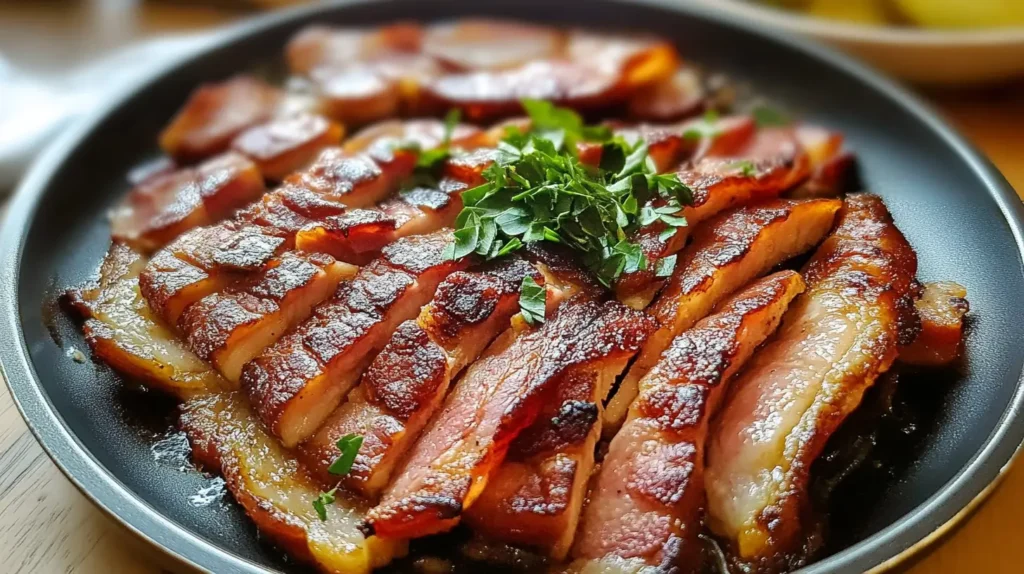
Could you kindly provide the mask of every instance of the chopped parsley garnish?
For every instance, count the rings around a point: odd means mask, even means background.
[[[713,109],[708,109],[705,113],[701,121],[696,123],[692,126],[683,132],[682,137],[686,139],[695,140],[701,140],[707,138],[715,138],[720,132],[720,128],[717,123],[719,119],[719,113]]]
[[[328,491],[319,493],[318,497],[314,500],[312,504],[321,521],[326,521],[327,517],[326,506],[334,503],[336,498],[335,494],[336,494],[337,487]]]
[[[350,472],[356,456],[363,442],[363,437],[355,434],[347,434],[337,441],[336,445],[341,453],[331,464],[328,468],[328,472],[333,475],[344,475]],[[337,487],[328,491],[319,493],[312,505],[317,514],[322,521],[327,519],[326,507],[335,502]]]
[[[750,177],[754,175],[756,170],[754,165],[752,161],[748,160],[740,160],[730,165],[731,168],[739,170],[742,175],[746,177]]]
[[[756,123],[759,128],[770,127],[785,126],[791,124],[792,120],[789,116],[777,109],[764,104],[759,104],[752,109],[751,113]]]
[[[341,453],[332,463],[328,468],[328,472],[333,475],[345,475],[350,471],[356,456],[363,442],[363,437],[355,434],[347,434],[337,441],[336,445]]]
[[[545,288],[537,284],[532,276],[526,276],[523,280],[521,286],[519,302],[522,318],[531,326],[544,322],[545,318],[546,298],[546,292]]]
[[[457,259],[474,253],[488,260],[508,254],[531,242],[546,241],[563,244],[581,253],[581,259],[603,285],[609,286],[623,273],[646,269],[650,265],[639,246],[629,239],[638,228],[658,220],[673,228],[686,226],[686,219],[678,215],[684,206],[692,203],[691,191],[673,174],[657,174],[645,142],[628,143],[624,138],[613,136],[606,127],[585,126],[578,113],[544,102],[527,100],[522,103],[531,118],[531,131],[527,133],[512,129],[499,145],[497,161],[483,172],[486,183],[462,193],[464,207],[456,220],[453,244],[446,251],[446,257]],[[577,157],[577,144],[580,140],[602,144],[600,167],[584,166]],[[658,208],[647,204],[659,197]]]

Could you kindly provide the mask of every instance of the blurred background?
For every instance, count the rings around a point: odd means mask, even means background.
[[[1006,147],[988,144],[1018,137],[1024,116],[1024,0],[678,0],[699,3],[744,18],[782,34],[804,35],[839,47],[913,85],[939,106],[961,129],[978,141],[1008,175],[1019,174],[1024,168],[1013,162]],[[100,102],[113,89],[166,58],[200,47],[208,31],[259,12],[300,2],[293,0],[0,0],[0,196],[10,190],[36,153],[62,124]]]
[[[1019,192],[1024,190],[1024,0],[690,0],[745,18],[779,34],[804,35],[839,47],[903,80],[937,108],[994,162]],[[0,0],[0,214],[8,191],[41,148],[78,115],[99,104],[113,89],[166,59],[201,47],[211,31],[256,13],[296,3],[288,0]],[[131,536],[114,527],[64,479],[28,433],[4,388],[0,389],[0,548],[5,571],[46,572],[132,573],[155,572],[152,553],[140,549]],[[1024,509],[1024,465],[1018,465],[975,519],[911,571],[916,574],[976,571],[1001,574],[1020,571],[1015,545],[1024,531],[1018,520]]]

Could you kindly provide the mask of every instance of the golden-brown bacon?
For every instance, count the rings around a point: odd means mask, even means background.
[[[912,298],[917,258],[877,195],[858,194],[847,197],[835,230],[804,268],[807,291],[788,312],[776,339],[759,351],[733,385],[733,390],[710,435],[706,484],[711,528],[725,539],[735,559],[768,571],[800,564],[810,550],[805,531],[812,510],[807,489],[810,467],[832,433],[860,402],[863,393],[897,356],[898,345],[912,341],[918,328]]]
[[[223,289],[243,276],[261,268],[274,257],[290,247],[285,238],[265,233],[264,229],[253,226],[235,226],[229,222],[209,227],[202,227],[189,231],[155,254],[140,274],[139,281],[141,292],[155,313],[169,325],[176,325],[181,314],[188,306],[208,295]]]
[[[265,190],[263,180],[257,166],[247,158],[236,153],[227,153],[208,160],[194,167],[186,167],[154,174],[138,183],[111,213],[111,234],[115,239],[124,241],[141,250],[151,251],[161,247],[189,229],[219,221],[261,196]]]
[[[509,543],[539,551],[557,560],[564,559],[571,545],[586,492],[588,480],[593,469],[596,443],[600,436],[599,405],[630,357],[570,369],[559,379],[554,397],[545,405],[536,421],[514,440],[504,461],[474,504],[466,512],[466,520],[473,530],[491,540]]]
[[[653,567],[659,571],[698,570],[700,547],[697,538],[702,526],[701,516],[704,505],[704,449],[710,421],[726,391],[728,381],[775,330],[789,303],[806,287],[795,271],[783,271],[758,281],[721,305],[714,313],[674,339],[651,371],[640,381],[640,393],[629,409],[629,418],[611,442],[585,508],[573,554],[578,569],[601,566],[616,571]]]
[[[605,413],[606,433],[617,430],[637,392],[637,383],[656,362],[673,338],[709,313],[716,304],[738,288],[766,272],[776,265],[813,247],[828,233],[841,202],[833,199],[789,200],[779,199],[738,208],[720,215],[702,225],[695,233],[693,243],[681,254],[679,262],[665,289],[650,310],[660,327],[649,339],[609,403]]]
[[[455,22],[438,24],[428,28],[424,36],[422,49],[424,53],[442,62],[449,67],[460,70],[494,70],[511,68],[535,60],[555,57],[562,52],[566,40],[564,32],[554,28],[506,20],[464,19]]]
[[[307,113],[298,113],[287,117],[277,118],[245,130],[234,139],[231,145],[232,149],[254,161],[264,178],[274,181],[279,181],[289,174],[305,166],[314,159],[324,147],[339,145],[344,129],[339,125],[321,116]]]
[[[452,380],[502,331],[507,328],[512,315],[520,311],[518,302],[521,280],[528,275],[543,285],[543,278],[532,265],[520,259],[512,259],[472,272],[455,272],[440,284],[433,300],[423,308],[417,319],[403,323],[364,373],[360,384],[311,439],[302,445],[300,451],[303,461],[325,482],[332,480],[326,469],[338,455],[336,441],[349,433],[363,436],[363,443],[351,471],[343,478],[346,486],[373,497],[386,485],[393,468],[440,406]]]
[[[419,537],[449,529],[458,521],[463,511],[474,503],[504,458],[510,444],[522,430],[532,424],[557,387],[558,379],[573,367],[627,359],[637,350],[650,331],[650,322],[643,315],[614,302],[599,304],[590,301],[576,304],[567,303],[541,327],[517,337],[512,336],[500,338],[479,361],[473,364],[448,398],[443,408],[414,446],[400,471],[378,505],[367,514],[367,529],[387,538]]]
[[[314,564],[319,571],[338,574],[367,573],[405,552],[405,543],[365,537],[357,528],[366,506],[358,499],[340,494],[334,503],[326,507],[327,520],[320,520],[311,503],[319,496],[320,486],[309,479],[294,457],[265,432],[244,399],[237,393],[206,394],[190,400],[183,405],[179,423],[191,443],[194,458],[208,470],[219,472],[232,495],[258,527],[261,534],[299,560]]]
[[[444,74],[424,85],[422,97],[441,108],[459,107],[467,117],[478,121],[513,115],[522,112],[520,102],[524,99],[543,99],[581,110],[605,108],[619,104],[641,89],[669,77],[675,69],[679,57],[670,44],[655,39],[600,36],[581,32],[574,32],[569,35],[563,52],[547,59],[533,60],[513,67]]]
[[[467,260],[452,261],[442,258],[442,252],[451,240],[451,232],[446,230],[429,235],[404,238],[385,248],[380,258],[364,268],[350,281],[342,283],[333,297],[316,308],[310,318],[288,333],[243,368],[242,383],[257,414],[271,432],[290,448],[311,436],[338,405],[402,321],[415,317],[422,305],[430,300],[438,284],[449,274],[467,266]]]
[[[668,78],[655,84],[646,90],[641,91],[629,101],[627,113],[630,118],[646,121],[671,122],[695,115],[704,109],[706,95],[701,76],[693,67],[684,65]]]
[[[186,103],[160,135],[160,147],[177,161],[186,163],[198,160],[226,150],[234,137],[247,128],[270,118],[276,111],[281,99],[281,91],[259,79],[248,76],[237,76],[218,84],[209,84],[201,86],[194,91]]]
[[[969,304],[966,298],[967,292],[963,286],[952,282],[935,282],[924,285],[921,297],[915,301],[915,307],[920,318],[921,328],[920,332],[911,344],[901,347],[899,354],[900,361],[908,364],[924,366],[938,366],[954,362],[960,357],[965,316],[969,310]]]
[[[289,252],[271,260],[255,274],[220,292],[209,295],[188,307],[179,320],[178,326],[190,348],[202,358],[212,363],[229,382],[237,383],[243,365],[257,355],[300,321],[308,317],[313,307],[333,293],[339,282],[355,275],[357,269],[350,265],[337,262],[329,254]]]
[[[86,319],[83,329],[87,340],[96,356],[116,370],[147,386],[181,398],[225,388],[226,384],[216,372],[192,353],[152,311],[141,295],[138,285],[138,276],[145,263],[144,257],[123,243],[114,242],[103,261],[97,279],[86,287],[70,290],[67,295],[71,303]]]
[[[667,227],[661,220],[639,229],[634,237],[650,263],[672,255],[684,246],[691,230],[700,222],[730,207],[776,197],[808,176],[810,167],[809,160],[790,130],[770,129],[755,131],[752,118],[737,117],[708,122],[699,119],[689,123],[687,131],[703,134],[694,153],[697,160],[677,171],[677,177],[692,191],[693,204],[684,208],[679,215],[687,219],[688,226],[676,229],[675,233],[666,232]],[[642,308],[650,303],[665,282],[655,275],[656,266],[652,263],[645,269],[623,274],[616,284],[616,294],[621,301],[634,308]]]
[[[365,153],[348,154],[336,146],[324,150],[310,167],[285,178],[285,182],[295,186],[311,190],[324,199],[342,204],[350,208],[364,207],[381,201],[395,190],[403,179],[411,175],[416,162],[417,153],[413,150],[395,149],[388,160],[378,160]]]
[[[289,67],[293,73],[306,74],[319,66],[340,64],[373,59],[388,55],[414,53],[419,51],[422,43],[422,30],[419,24],[402,22],[373,29],[338,29],[317,25],[305,28],[289,41],[286,52]]]

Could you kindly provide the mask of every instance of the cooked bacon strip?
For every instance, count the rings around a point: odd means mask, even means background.
[[[702,119],[690,124],[691,129],[707,132],[700,145],[695,163],[680,170],[677,175],[681,182],[692,190],[693,204],[685,207],[679,215],[687,219],[688,226],[677,229],[674,234],[666,232],[667,226],[659,220],[639,230],[632,240],[639,244],[650,264],[644,269],[622,275],[615,286],[617,297],[631,307],[639,309],[649,305],[665,282],[655,275],[656,262],[679,251],[685,244],[690,232],[697,224],[730,207],[775,197],[809,176],[809,160],[790,130],[766,129],[753,132],[753,122],[748,118],[729,118],[710,126],[704,125]]]
[[[343,132],[343,127],[321,116],[307,113],[300,113],[275,119],[250,128],[237,135],[231,145],[232,149],[256,162],[261,174],[268,180],[279,181],[289,174],[302,168],[312,161],[324,147],[339,145]]]
[[[270,118],[275,112],[281,100],[281,93],[279,89],[251,76],[237,76],[218,84],[205,84],[195,90],[186,103],[160,135],[160,147],[176,161],[186,163],[193,162],[226,150],[234,137],[247,128]]]
[[[811,176],[801,185],[787,193],[787,197],[798,198],[825,197],[836,197],[844,193],[855,191],[857,183],[856,157],[851,153],[842,150],[843,140],[842,135],[816,126],[801,125],[794,128],[794,135],[808,155],[811,165]]]
[[[388,159],[377,159],[367,154],[350,154],[337,147],[331,147],[324,150],[313,164],[304,171],[293,174],[284,179],[286,183],[313,191],[326,200],[337,202],[351,208],[363,207],[377,203],[392,193],[404,179],[411,174],[416,162],[416,151],[396,148]]]
[[[920,318],[921,329],[913,343],[902,347],[899,352],[899,361],[908,364],[922,366],[940,366],[954,362],[959,358],[962,346],[964,318],[969,310],[969,304],[966,298],[967,292],[963,286],[952,282],[935,282],[925,284],[920,298],[915,301],[915,307]]]
[[[565,33],[555,28],[506,20],[495,20],[467,18],[450,23],[444,23],[430,26],[424,35],[422,48],[424,53],[437,59],[452,68],[462,70],[494,70],[512,68],[535,60],[552,58],[561,53],[565,42]]]
[[[296,235],[296,245],[299,249],[328,253],[341,260],[356,264],[364,264],[377,255],[383,247],[402,237],[426,233],[452,225],[462,208],[461,193],[469,186],[456,180],[443,179],[437,188],[422,186],[409,189],[371,208],[351,210],[304,225]]]
[[[554,399],[547,403],[537,420],[513,441],[504,462],[473,505],[466,513],[466,520],[473,530],[489,539],[513,544],[542,552],[556,560],[563,560],[570,548],[586,493],[587,483],[594,466],[594,451],[600,435],[599,405],[630,357],[596,368],[590,365],[568,371],[559,381]]]
[[[424,120],[393,120],[383,121],[362,129],[344,142],[343,149],[348,153],[365,152],[376,159],[388,161],[394,150],[411,147],[426,150],[435,148],[443,143],[447,126],[442,122],[430,119]],[[467,150],[485,146],[493,147],[497,142],[491,140],[483,130],[470,124],[461,123],[454,126],[450,135],[449,145],[454,150]]]
[[[640,92],[629,101],[627,114],[631,118],[646,121],[669,122],[696,115],[704,110],[706,95],[701,75],[692,67],[684,65],[668,78]]]
[[[186,233],[156,253],[138,277],[141,292],[156,314],[169,325],[176,325],[181,314],[188,306],[212,293],[222,290],[243,276],[261,268],[274,257],[290,247],[286,239],[265,233],[262,228],[251,226],[238,227],[229,223],[195,229]]]
[[[97,357],[126,376],[151,388],[182,398],[226,388],[226,384],[216,372],[186,348],[171,330],[167,328],[153,313],[139,291],[138,276],[145,263],[144,257],[123,243],[115,241],[105,257],[96,280],[86,287],[69,290],[67,297],[74,308],[86,318],[83,328],[86,339]]]
[[[202,358],[212,363],[229,382],[237,383],[243,366],[295,325],[309,316],[313,308],[334,292],[340,281],[353,277],[357,270],[354,266],[338,262],[326,254],[289,252],[272,260],[256,274],[220,292],[211,294],[187,308],[179,320],[178,326],[190,348]]]
[[[728,542],[729,550],[741,561],[768,568],[782,564],[799,564],[804,550],[806,519],[811,510],[808,489],[809,469],[833,432],[860,402],[863,392],[893,363],[900,344],[912,341],[917,325],[912,299],[917,260],[913,250],[893,223],[880,197],[866,194],[849,195],[839,216],[837,227],[804,268],[808,291],[790,308],[776,339],[755,355],[742,375],[733,384],[734,390],[713,428],[708,449],[706,482],[711,528]]]
[[[313,70],[310,75],[315,92],[320,101],[320,112],[347,124],[364,124],[399,115],[419,115],[443,113],[441,109],[425,109],[418,100],[419,86],[427,83],[445,71],[435,59],[421,54],[390,54],[363,61],[321,66]]]
[[[208,470],[218,472],[224,477],[227,488],[259,529],[260,533],[301,561],[315,564],[319,571],[339,574],[366,573],[405,553],[405,544],[401,541],[387,541],[374,537],[367,538],[357,528],[366,508],[360,500],[340,493],[334,503],[326,507],[327,520],[321,521],[311,504],[320,493],[320,486],[309,479],[294,457],[264,431],[243,397],[236,392],[201,396],[183,404],[179,423],[190,441],[194,458]]]
[[[243,368],[241,380],[257,414],[271,432],[289,448],[311,436],[338,405],[400,323],[416,316],[421,306],[431,299],[437,286],[447,275],[468,265],[466,260],[453,261],[442,258],[442,252],[451,240],[450,230],[429,235],[404,238],[385,248],[380,258],[359,271],[353,280],[343,283],[332,298],[316,308],[310,318],[288,333]]]
[[[652,39],[602,36],[579,32],[569,34],[564,54],[544,60],[533,60],[512,68],[444,74],[423,86],[422,96],[442,109],[458,106],[469,119],[479,121],[514,115],[522,112],[521,101],[525,99],[541,99],[581,110],[592,110],[620,104],[632,94],[671,75],[677,66],[678,56],[670,44]]]
[[[409,54],[418,52],[421,47],[423,31],[418,24],[404,22],[379,27],[374,29],[338,29],[315,25],[303,29],[290,40],[286,48],[286,54],[290,70],[298,74],[307,74],[317,67],[366,60],[394,54]]]
[[[445,406],[414,446],[400,471],[378,505],[366,517],[366,529],[386,538],[419,537],[449,529],[457,522],[463,511],[472,505],[502,462],[510,444],[522,430],[532,424],[558,385],[558,379],[571,368],[586,365],[618,364],[636,352],[650,331],[651,324],[645,316],[614,302],[603,304],[588,302],[563,305],[555,316],[538,329],[496,342],[480,360],[473,364],[445,402]]]
[[[729,380],[776,329],[788,305],[806,286],[797,272],[783,271],[758,281],[724,303],[711,315],[674,339],[653,369],[640,381],[640,394],[630,407],[628,420],[611,441],[585,508],[576,543],[573,548],[574,566],[581,570],[601,566],[616,572],[649,567],[671,572],[678,568],[694,571],[699,563],[701,520],[704,503],[704,449],[710,421],[725,394]]]
[[[472,272],[456,272],[440,284],[432,302],[423,308],[417,319],[403,323],[367,369],[359,385],[313,437],[301,446],[301,459],[326,483],[338,480],[328,474],[327,468],[338,455],[336,441],[349,433],[363,436],[363,443],[351,470],[343,479],[348,487],[373,498],[387,484],[393,468],[440,406],[453,379],[502,331],[507,328],[513,315],[519,311],[519,293],[522,279],[529,275],[543,285],[543,276],[523,259],[513,259]]]
[[[265,191],[263,180],[256,165],[245,157],[236,153],[226,153],[195,166],[169,170],[146,178],[136,185],[111,213],[111,233],[114,239],[124,241],[141,250],[149,252],[161,247],[189,229],[219,221],[262,195]]]
[[[608,405],[605,414],[605,433],[617,431],[625,417],[629,405],[636,396],[639,381],[657,361],[672,339],[704,317],[723,299],[738,288],[766,272],[776,265],[813,247],[828,233],[841,201],[829,199],[794,200],[778,199],[738,208],[720,215],[704,224],[696,231],[693,243],[680,255],[680,261],[666,287],[650,310],[660,327],[648,340]]]

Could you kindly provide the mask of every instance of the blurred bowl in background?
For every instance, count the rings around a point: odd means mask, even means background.
[[[934,28],[866,24],[822,18],[796,11],[787,10],[743,0],[691,0],[697,3],[742,18],[774,31],[798,34],[831,44],[860,58],[895,77],[918,84],[939,85],[978,85],[1024,76],[1024,25],[998,27]],[[1011,3],[1018,2],[1024,7],[1024,0],[1008,0],[1011,10],[1019,9]]]

